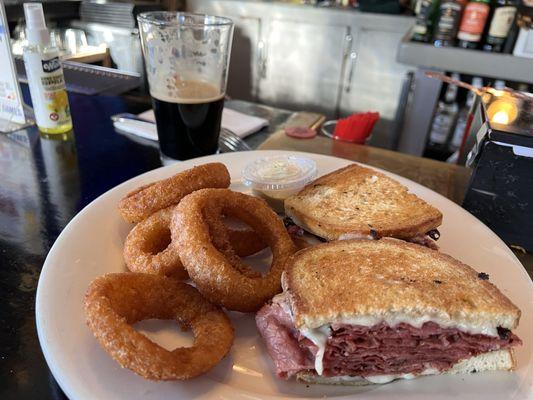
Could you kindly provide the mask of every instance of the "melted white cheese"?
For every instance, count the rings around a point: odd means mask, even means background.
[[[364,239],[369,240],[373,240],[374,238],[373,236],[364,234],[363,233],[349,232],[350,233],[345,233],[340,235],[337,240],[362,240]]]
[[[315,369],[318,374],[322,376],[323,370],[323,358],[327,341],[330,334],[330,330],[329,326],[324,326],[319,328],[310,330],[302,330],[301,333],[307,338],[313,342],[318,348],[315,358]]]
[[[382,322],[384,322],[390,326],[393,327],[401,323],[408,324],[416,328],[421,328],[424,323],[429,322],[433,322],[444,328],[455,328],[461,331],[472,334],[482,334],[495,337],[498,337],[497,327],[485,325],[477,325],[461,322],[457,322],[434,315],[426,315],[419,317],[408,316],[403,314],[397,314],[386,318],[375,316],[360,316],[349,318],[345,318],[335,321],[336,323],[352,325],[359,325],[369,327],[376,325]]]

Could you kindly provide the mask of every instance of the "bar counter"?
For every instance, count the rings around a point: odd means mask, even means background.
[[[0,361],[3,365],[0,369],[0,399],[61,399],[65,397],[48,369],[40,348],[35,327],[35,293],[42,265],[50,248],[61,231],[77,212],[101,194],[130,178],[161,166],[157,147],[115,132],[109,116],[122,112],[139,113],[150,106],[145,102],[131,101],[123,97],[92,97],[69,94],[75,129],[71,134],[54,137],[41,137],[35,127],[0,137],[0,269],[0,297],[4,301],[0,311]],[[331,155],[362,162],[388,170],[423,184],[460,204],[469,178],[469,169],[371,147],[338,142],[324,137],[307,140],[290,139],[278,128],[291,116],[291,112],[239,101],[229,101],[228,107],[267,118],[271,125],[246,139],[253,148],[307,151]],[[517,254],[531,276],[533,271],[533,256]]]

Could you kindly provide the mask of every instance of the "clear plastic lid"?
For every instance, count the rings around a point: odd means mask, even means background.
[[[314,179],[317,173],[317,169],[315,161],[304,157],[281,155],[279,156],[271,156],[258,159],[250,163],[243,169],[242,174],[245,185],[250,186],[254,189],[261,190],[278,190],[297,189],[302,187]]]

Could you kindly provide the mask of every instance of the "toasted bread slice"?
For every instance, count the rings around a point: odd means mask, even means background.
[[[299,329],[312,329],[335,322],[365,325],[370,326],[384,321],[392,325],[403,321],[417,327],[430,320],[444,327],[453,327],[472,333],[497,335],[497,327],[512,329],[517,326],[521,311],[489,281],[487,274],[480,274],[468,266],[447,255],[421,246],[390,238],[378,240],[348,240],[325,243],[299,251],[287,261],[286,270],[282,278],[282,285],[288,293],[295,325]]]
[[[337,240],[342,234],[353,233],[365,236],[374,231],[380,236],[407,239],[419,234],[424,234],[442,224],[442,215],[440,211],[408,191],[405,186],[381,173],[358,165],[353,164],[319,178],[309,184],[297,194],[285,200],[285,212],[295,223],[311,233],[328,240]]]
[[[459,374],[501,370],[509,371],[517,367],[512,349],[504,349],[481,354],[464,360],[454,365],[451,369],[440,372],[436,370],[417,376],[430,375]],[[400,379],[411,379],[415,376],[409,374],[402,376],[391,376],[380,381],[376,379],[366,379],[362,377],[354,376],[340,376],[332,377],[320,376],[313,372],[306,371],[297,373],[297,379],[309,383],[347,385],[358,386],[369,385],[379,383],[387,383],[393,380]]]

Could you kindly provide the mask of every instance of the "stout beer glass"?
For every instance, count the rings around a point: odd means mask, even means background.
[[[218,149],[218,140],[226,87],[233,31],[233,24],[231,20],[223,17],[195,14],[168,12],[149,12],[138,15],[139,27],[150,93],[152,98],[162,159],[184,160],[216,153]]]

